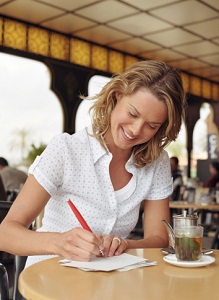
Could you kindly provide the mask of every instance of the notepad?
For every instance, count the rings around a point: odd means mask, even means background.
[[[147,259],[125,253],[122,254],[118,256],[106,257],[105,258],[101,257],[96,257],[91,260],[92,261],[86,262],[73,261],[65,259],[59,261],[59,263],[63,266],[78,268],[85,271],[111,271],[115,270],[120,271],[126,271],[132,269],[141,267],[148,266],[156,265],[158,263],[155,261],[150,261]]]

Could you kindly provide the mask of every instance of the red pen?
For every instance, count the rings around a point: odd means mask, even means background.
[[[83,228],[91,232],[92,232],[92,231],[86,222],[81,214],[69,198],[68,203],[73,212]]]
[[[91,232],[92,232],[92,231],[81,214],[76,207],[72,202],[69,198],[68,203],[71,209],[80,223],[83,228]],[[103,257],[104,255],[104,254],[103,250],[100,249],[100,252]]]

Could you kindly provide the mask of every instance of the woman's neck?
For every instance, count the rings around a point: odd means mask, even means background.
[[[127,162],[130,157],[132,153],[132,149],[124,149],[120,148],[115,144],[110,131],[108,131],[104,138],[108,149],[111,153],[115,161],[116,160],[120,160],[124,162]]]

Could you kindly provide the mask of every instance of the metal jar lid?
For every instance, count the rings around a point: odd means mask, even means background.
[[[197,213],[193,213],[192,215],[188,215],[186,210],[185,209],[181,215],[173,215],[173,218],[176,219],[180,220],[181,219],[197,220],[198,218],[198,217]]]

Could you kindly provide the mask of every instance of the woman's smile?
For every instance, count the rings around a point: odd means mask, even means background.
[[[131,95],[124,96],[120,95],[117,96],[117,103],[111,115],[111,132],[106,136],[107,142],[112,141],[109,143],[109,147],[114,145],[122,149],[132,149],[135,145],[142,144],[150,140],[156,133],[167,117],[167,108],[164,102],[159,100],[151,93],[145,89],[142,89]],[[110,133],[111,137],[108,137]]]
[[[132,140],[136,138],[130,135],[125,131],[123,127],[121,127],[123,132],[125,136],[128,140]]]

